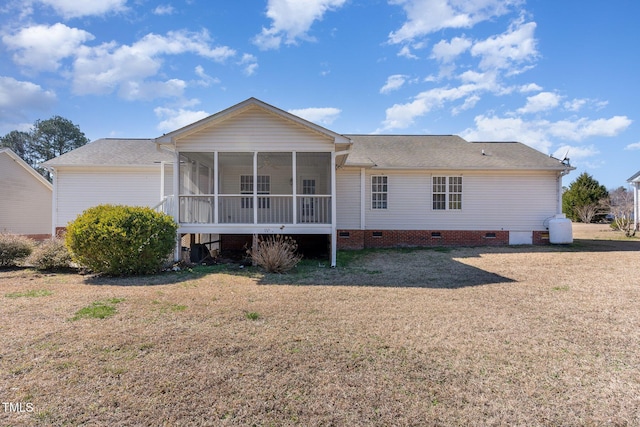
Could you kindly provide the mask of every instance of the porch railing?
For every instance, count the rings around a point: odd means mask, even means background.
[[[175,199],[173,195],[164,196],[160,202],[151,209],[156,211],[165,213],[165,214],[173,216],[175,205]]]
[[[253,195],[218,195],[218,224],[294,224],[293,208],[295,199],[296,223],[301,224],[331,224],[331,196],[327,195],[259,195],[255,201]],[[214,211],[215,195],[185,195],[179,197],[179,219],[181,223],[201,223],[210,224],[214,223]],[[253,214],[257,209],[257,215]]]

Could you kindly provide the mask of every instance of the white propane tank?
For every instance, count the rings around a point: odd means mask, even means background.
[[[549,240],[551,244],[570,244],[573,242],[572,231],[572,225],[571,220],[566,218],[566,215],[562,214],[556,214],[549,222]]]

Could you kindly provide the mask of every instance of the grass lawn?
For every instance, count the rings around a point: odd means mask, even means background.
[[[332,270],[322,263],[306,261],[289,275],[269,275],[252,268],[213,266],[143,278],[99,278],[74,274],[42,274],[29,269],[0,270],[0,425],[20,426],[43,425],[131,426],[162,425],[278,425],[553,426],[640,426],[640,241],[591,227],[575,227],[573,246],[389,250],[341,253],[339,267]]]

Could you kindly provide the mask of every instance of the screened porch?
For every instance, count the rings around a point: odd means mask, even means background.
[[[180,224],[196,224],[247,225],[331,224],[332,216],[331,212],[332,206],[331,186],[332,157],[330,152],[181,152],[179,156],[179,164],[177,188],[178,218]],[[174,208],[175,200],[171,195],[165,206]]]

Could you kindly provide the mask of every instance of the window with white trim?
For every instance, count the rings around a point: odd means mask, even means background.
[[[371,209],[387,209],[388,205],[387,201],[388,183],[388,176],[371,176]]]
[[[240,175],[240,194],[253,195],[253,175]],[[266,195],[270,194],[270,176],[257,176],[257,195]],[[263,208],[268,209],[270,206],[270,201],[268,197],[258,197],[258,208]],[[243,197],[241,200],[241,208],[253,208],[253,197]]]
[[[462,210],[462,177],[460,176],[447,177],[439,176],[434,176],[432,179],[432,206],[433,210]]]

